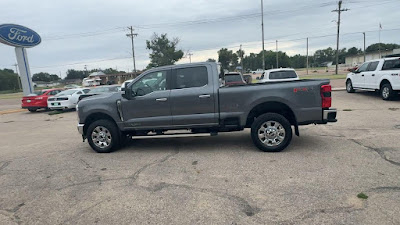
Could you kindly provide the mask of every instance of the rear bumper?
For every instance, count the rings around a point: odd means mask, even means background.
[[[76,105],[74,104],[72,104],[68,101],[52,101],[48,102],[48,103],[47,107],[51,109],[65,109],[76,108]]]
[[[336,115],[337,117],[337,110],[333,108],[329,108],[331,109],[327,109],[323,110],[323,121],[324,123],[331,122],[337,122]]]

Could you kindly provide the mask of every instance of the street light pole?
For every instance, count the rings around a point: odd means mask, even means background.
[[[366,42],[365,32],[363,32],[364,46],[363,50],[364,49],[363,51],[364,55],[364,63],[366,60],[366,51],[365,53],[366,48],[365,50]]]
[[[265,59],[264,44],[264,27],[263,12],[263,0],[261,0],[261,12],[262,18],[261,16],[262,23],[261,21],[262,31],[262,66],[263,68],[261,69],[265,70]]]

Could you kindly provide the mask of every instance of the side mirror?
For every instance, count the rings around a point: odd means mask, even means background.
[[[121,94],[123,98],[127,99],[131,99],[131,91],[128,87],[128,89],[126,88],[122,88],[121,90]]]

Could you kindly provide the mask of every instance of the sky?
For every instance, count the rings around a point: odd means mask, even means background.
[[[246,55],[252,52],[257,53],[261,51],[261,0],[149,0],[145,1],[141,0],[43,0],[39,1],[23,0],[1,0],[0,24],[7,23],[19,24],[35,30],[42,38],[42,43],[35,47],[27,49],[31,73],[46,72],[59,75],[64,78],[68,69],[84,70],[86,64],[88,70],[112,68],[125,71],[133,71],[131,40],[127,37],[128,27],[132,25],[138,35],[134,40],[135,46],[136,66],[138,70],[144,69],[149,62],[149,52],[146,48],[146,40],[150,40],[154,33],[167,33],[170,38],[180,38],[179,48],[185,52],[185,56],[177,63],[189,63],[188,52],[192,53],[191,62],[205,61],[209,58],[218,59],[217,51],[224,47],[236,52],[241,44]],[[282,0],[278,1],[264,0],[264,28],[265,50],[275,50],[278,39],[278,50],[286,52],[290,55],[299,54],[306,55],[306,38],[309,37],[309,56],[319,49],[329,47],[336,48],[337,13],[331,11],[337,8],[337,0]],[[381,43],[400,43],[400,29],[399,20],[400,0],[343,0],[343,8],[349,8],[341,16],[340,47],[363,47],[363,37],[362,32],[366,32],[366,46],[379,42],[379,23],[382,23]],[[14,48],[0,43],[0,68],[14,69],[16,61]]]

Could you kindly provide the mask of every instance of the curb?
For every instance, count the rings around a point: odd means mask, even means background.
[[[2,115],[14,113],[28,111],[25,109],[9,109],[11,110],[6,110],[0,111],[0,115]]]

